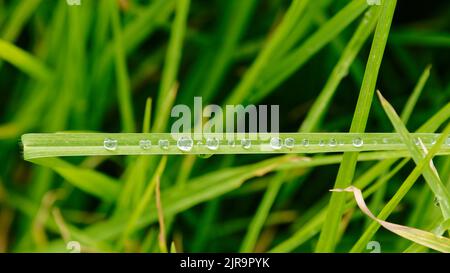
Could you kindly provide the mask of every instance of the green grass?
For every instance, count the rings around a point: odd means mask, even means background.
[[[450,182],[450,81],[444,56],[449,49],[449,34],[445,26],[449,4],[439,0],[420,8],[431,12],[423,12],[400,1],[384,0],[381,6],[368,6],[366,0],[220,1],[178,0],[82,1],[82,6],[68,6],[64,0],[51,4],[41,0],[0,2],[0,135],[0,252],[67,252],[68,241],[79,241],[84,252],[366,252],[369,241],[380,241],[382,252],[449,252]],[[280,139],[294,138],[296,146],[274,149],[269,146],[270,135],[254,140],[250,149],[222,141],[217,151],[195,145],[189,152],[181,151],[168,131],[174,119],[170,117],[172,107],[177,104],[192,106],[193,96],[202,96],[204,105],[251,104],[280,105]],[[373,219],[360,212],[353,195],[329,189],[346,189],[349,185],[360,189],[369,209],[378,219]],[[383,229],[379,219],[416,229]],[[105,149],[104,139],[117,140],[117,149]],[[152,148],[144,149],[138,144],[141,139],[151,140]],[[159,139],[170,140],[168,150],[158,148]],[[374,100],[374,93],[378,88],[387,99]],[[354,145],[361,138],[363,145]]]

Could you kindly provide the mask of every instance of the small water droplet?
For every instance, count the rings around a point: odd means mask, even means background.
[[[208,138],[206,141],[206,145],[208,149],[213,150],[217,150],[219,147],[219,140],[216,138]]]
[[[352,143],[354,147],[362,147],[363,145],[363,141],[362,139],[358,137],[358,138],[353,139]]]
[[[334,147],[337,145],[337,140],[333,138],[331,140],[330,138],[329,146]]]
[[[242,139],[241,142],[241,146],[245,149],[249,149],[251,146],[251,140],[249,139]]]
[[[383,138],[383,142],[384,144],[388,144],[389,142],[390,141],[386,138]]]
[[[326,141],[322,140],[321,140],[319,142],[319,146],[323,147],[324,145],[325,147]]]
[[[165,139],[160,139],[162,140],[159,140],[158,144],[160,148],[164,150],[168,150],[169,146],[169,141]]]
[[[302,141],[302,145],[306,147],[309,146],[309,140],[307,139],[303,139]]]
[[[272,149],[277,150],[281,149],[282,147],[282,140],[278,137],[274,137],[270,139],[270,145]]]
[[[434,204],[436,207],[440,207],[440,203],[438,198],[436,196],[434,199]]]
[[[420,146],[420,139],[418,138],[414,138],[414,142],[416,146]]]
[[[448,138],[447,136],[446,143],[445,141],[446,145],[450,145],[450,135]]]
[[[108,138],[105,139],[103,144],[105,149],[111,151],[112,151],[116,150],[118,145],[116,144],[118,144],[117,140]]]
[[[144,139],[139,141],[139,145],[141,149],[147,150],[151,148],[151,141],[147,139]]]
[[[183,136],[179,138],[177,142],[177,146],[181,151],[188,152],[193,148],[193,140],[189,137]]]
[[[296,141],[292,138],[286,138],[285,141],[285,146],[290,149],[294,148],[295,142]]]
[[[236,145],[234,140],[232,139],[231,139],[227,141],[228,146],[231,147],[235,147]]]
[[[341,146],[345,145],[345,141],[344,140],[340,140],[339,143],[340,147]]]
[[[210,158],[213,154],[199,154],[198,157],[204,159]]]
[[[437,141],[434,137],[432,140],[431,138],[431,143],[432,145],[436,144]]]

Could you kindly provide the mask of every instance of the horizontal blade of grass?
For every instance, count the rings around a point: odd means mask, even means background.
[[[74,156],[113,155],[136,155],[191,154],[255,154],[298,153],[319,153],[356,151],[360,152],[369,151],[406,151],[407,147],[401,140],[400,134],[391,133],[281,133],[277,136],[282,140],[289,138],[295,139],[295,146],[289,148],[284,145],[279,149],[270,146],[269,135],[259,134],[259,138],[252,141],[252,145],[249,149],[242,147],[237,139],[234,145],[229,145],[227,140],[220,140],[219,148],[215,150],[208,149],[207,145],[194,145],[191,151],[185,152],[177,148],[177,140],[168,133],[153,133],[149,134],[139,133],[132,134],[122,133],[56,133],[54,134],[26,134],[21,137],[24,150],[24,156],[26,160],[45,157]],[[416,133],[411,135],[416,138],[421,138],[426,146],[430,147],[440,134]],[[105,148],[104,143],[106,139],[117,141],[117,146],[112,151]],[[150,140],[153,145],[147,149],[140,148],[140,140]],[[159,140],[169,140],[169,145],[167,149],[163,149],[158,146]],[[447,153],[450,149],[450,145],[442,145],[440,152]],[[218,139],[224,135],[221,134],[210,134]],[[305,138],[309,142],[305,145]],[[193,134],[193,140],[197,135]]]

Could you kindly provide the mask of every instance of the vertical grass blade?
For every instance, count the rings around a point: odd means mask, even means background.
[[[396,0],[385,0],[380,8],[382,9],[374,37],[361,89],[352,122],[350,132],[363,132],[365,129],[373,97],[380,67],[387,41],[391,24],[396,6]],[[316,247],[316,252],[332,252],[336,247],[339,229],[345,201],[345,197],[333,192],[328,206],[326,220],[323,226],[318,243]],[[347,188],[352,182],[357,161],[358,153],[345,153],[339,169],[334,188]]]

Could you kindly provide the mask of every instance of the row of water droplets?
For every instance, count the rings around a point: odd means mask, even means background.
[[[283,140],[278,137],[272,137],[268,144],[274,150],[279,150],[284,147],[288,149],[293,149],[296,143],[295,139],[290,137]],[[190,152],[194,146],[194,142],[191,137],[183,136],[177,140],[176,147],[183,152]],[[212,137],[214,138],[207,138],[205,142],[201,141],[196,142],[199,147],[205,145],[205,147],[212,151],[218,150],[220,146],[220,139]],[[105,137],[103,145],[106,150],[111,151],[115,151],[118,147],[118,140]],[[345,141],[339,141],[333,138],[328,141],[320,140],[318,144],[320,146],[328,146],[332,147],[345,145]],[[153,147],[150,139],[143,139],[139,141],[139,147],[144,150],[148,150]],[[169,140],[165,139],[160,139],[157,146],[163,150],[168,150],[170,146]],[[252,140],[248,139],[241,139],[239,142],[241,147],[247,150],[252,147]],[[357,137],[352,140],[352,145],[355,147],[362,147],[364,143],[362,138]],[[311,144],[308,139],[302,139],[299,146],[307,147]],[[230,148],[236,147],[236,142],[233,140],[228,140],[225,145]]]

